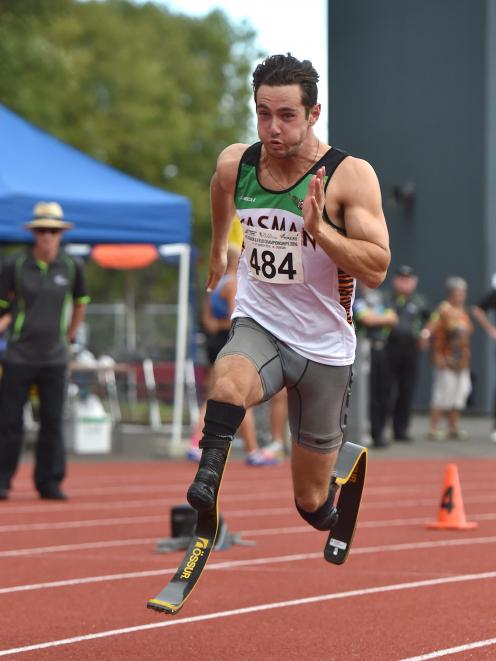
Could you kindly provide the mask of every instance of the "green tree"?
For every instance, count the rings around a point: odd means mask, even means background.
[[[249,75],[259,54],[254,47],[254,30],[247,24],[232,24],[222,11],[214,11],[201,19],[173,13],[151,2],[137,5],[127,0],[78,2],[73,0],[0,0],[0,101],[44,129],[91,155],[128,173],[191,199],[194,219],[194,241],[202,251],[207,251],[210,231],[209,206],[209,183],[218,153],[229,143],[246,139],[249,130],[251,95]],[[95,277],[91,284],[95,299],[99,299],[99,290],[102,279]],[[119,278],[111,278],[117,289]]]

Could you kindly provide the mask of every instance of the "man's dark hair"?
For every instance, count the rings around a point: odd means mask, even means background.
[[[253,75],[253,87],[255,102],[258,90],[261,85],[276,86],[291,85],[295,84],[299,85],[302,91],[302,103],[308,112],[317,102],[317,83],[319,79],[319,75],[309,60],[300,61],[289,53],[285,55],[280,54],[269,56],[260,64],[255,69]]]

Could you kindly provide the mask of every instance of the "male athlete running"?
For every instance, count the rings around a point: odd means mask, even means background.
[[[188,491],[188,501],[199,513],[214,509],[218,490],[231,441],[248,408],[271,397],[287,387],[292,448],[291,464],[296,506],[302,518],[318,530],[329,530],[335,521],[334,492],[329,490],[332,471],[342,441],[355,351],[355,335],[351,316],[356,279],[373,288],[382,284],[390,261],[389,243],[378,181],[370,164],[319,141],[312,130],[322,110],[317,100],[317,73],[309,61],[300,61],[289,54],[270,56],[253,71],[253,86],[260,142],[253,145],[234,144],[221,151],[211,185],[212,240],[208,288],[214,289],[226,269],[227,239],[234,212],[238,213],[243,229],[244,249],[238,270],[238,286],[231,333],[214,366],[213,382],[200,446],[203,450],[198,472]]]

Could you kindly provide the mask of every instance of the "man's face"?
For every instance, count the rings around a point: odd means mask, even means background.
[[[35,242],[37,246],[43,249],[53,249],[58,247],[60,243],[62,235],[62,230],[55,228],[37,228],[34,230]]]
[[[396,275],[394,279],[393,284],[395,290],[398,294],[407,296],[411,294],[415,291],[417,284],[417,278],[414,276],[410,276]]]
[[[274,86],[263,85],[258,89],[256,99],[257,125],[259,137],[269,155],[276,158],[283,158],[295,155],[308,134],[310,123],[315,122],[320,113],[320,104],[315,105],[308,116],[302,101],[302,93],[299,85]]]

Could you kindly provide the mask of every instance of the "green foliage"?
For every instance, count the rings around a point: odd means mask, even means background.
[[[228,144],[246,139],[249,127],[251,96],[249,76],[256,58],[253,29],[244,24],[232,24],[221,11],[214,11],[201,19],[175,13],[151,2],[137,5],[127,0],[113,0],[81,2],[74,0],[0,0],[0,101],[44,129],[95,157],[150,183],[187,196],[192,200],[194,219],[194,240],[203,252],[208,250],[209,226],[209,183],[218,153]]]

